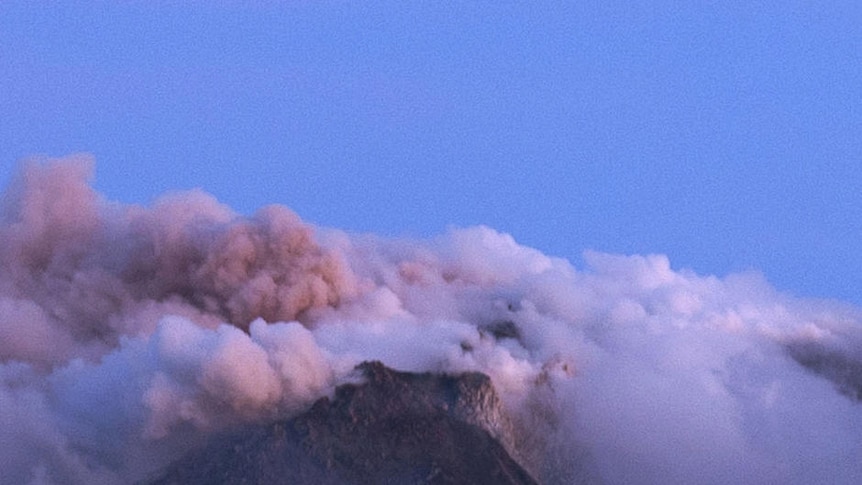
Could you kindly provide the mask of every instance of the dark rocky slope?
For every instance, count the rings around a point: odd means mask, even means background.
[[[512,441],[511,425],[505,415],[489,378],[481,373],[468,373],[457,376],[395,372],[376,362],[360,364],[366,383],[339,386],[333,399],[322,398],[307,412],[293,419],[242,431],[213,440],[208,447],[173,464],[153,484],[529,484],[536,482],[506,449]]]
[[[801,365],[818,375],[832,382],[838,392],[857,402],[862,402],[862,361],[855,359],[853,353],[829,348],[825,345],[814,342],[791,342],[786,347],[791,357]]]

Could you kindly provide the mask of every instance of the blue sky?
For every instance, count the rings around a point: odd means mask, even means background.
[[[48,5],[50,3],[0,2],[0,182],[6,182],[20,159],[37,154],[59,156],[88,151],[97,159],[95,186],[112,200],[143,204],[168,191],[201,187],[244,214],[270,203],[284,204],[315,224],[387,235],[431,236],[451,226],[489,225],[551,255],[569,258],[579,267],[583,249],[632,254],[667,253],[673,266],[718,275],[750,269],[762,271],[777,288],[797,295],[833,297],[862,304],[862,192],[862,6],[857,2],[648,2],[640,7],[627,2],[287,2],[278,4],[148,2]]]

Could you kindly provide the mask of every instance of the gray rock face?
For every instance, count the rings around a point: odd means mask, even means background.
[[[790,356],[800,364],[816,374],[832,382],[840,393],[857,402],[862,402],[862,362],[853,358],[850,354],[829,349],[821,344],[807,342],[805,343],[794,343],[787,346]]]
[[[512,442],[512,428],[488,377],[479,373],[468,373],[457,376],[395,372],[376,361],[359,365],[367,383],[339,386],[333,399],[322,398],[307,412],[293,419],[242,431],[213,440],[208,447],[171,465],[154,484],[531,484],[537,482],[507,451],[507,445]]]

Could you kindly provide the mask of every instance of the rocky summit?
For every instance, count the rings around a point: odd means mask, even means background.
[[[307,412],[292,419],[246,429],[211,440],[208,446],[172,464],[153,484],[529,484],[537,483],[511,454],[512,428],[489,378],[480,372],[456,375],[397,372],[378,362],[366,362],[357,367],[363,377],[361,383],[338,386],[333,398],[321,398]]]

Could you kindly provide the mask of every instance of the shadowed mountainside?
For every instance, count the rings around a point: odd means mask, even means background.
[[[791,357],[801,365],[818,375],[832,382],[838,392],[857,402],[862,402],[862,362],[852,357],[853,353],[831,350],[826,346],[813,342],[795,342],[786,346]]]
[[[321,398],[308,412],[289,420],[243,430],[211,441],[206,448],[174,463],[153,484],[295,484],[299,483],[330,484],[529,484],[536,483],[530,475],[509,453],[505,444],[512,442],[511,427],[489,378],[481,373],[467,373],[456,376],[425,373],[420,374],[396,372],[377,362],[366,362],[357,367],[363,374],[366,382],[339,386],[333,399]]]

